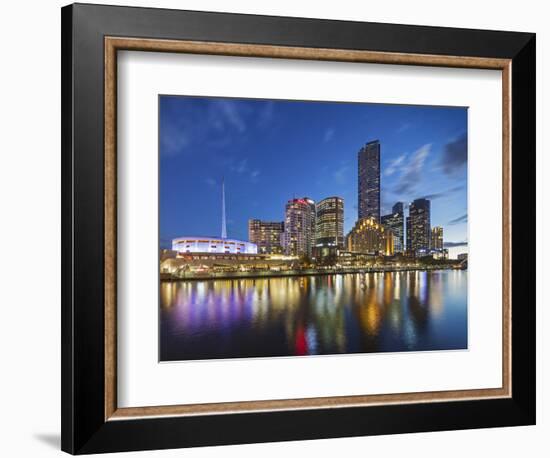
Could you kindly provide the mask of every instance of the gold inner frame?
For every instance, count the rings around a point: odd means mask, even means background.
[[[105,386],[104,409],[106,421],[132,419],[155,416],[180,416],[286,410],[313,409],[446,401],[453,401],[511,397],[511,160],[511,60],[505,59],[396,53],[353,50],[312,48],[171,40],[111,37],[105,37],[104,69],[104,169],[105,263],[104,267],[105,319]],[[119,408],[117,402],[117,293],[116,271],[117,223],[117,54],[120,50],[254,57],[407,65],[489,69],[502,71],[502,185],[503,215],[502,220],[503,236],[502,345],[502,388],[402,393],[394,394],[362,395],[272,400]]]

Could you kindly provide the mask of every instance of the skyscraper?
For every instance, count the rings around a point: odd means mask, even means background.
[[[397,202],[392,208],[392,213],[381,217],[381,223],[385,228],[393,233],[394,237],[394,253],[404,253],[405,249],[404,238],[404,219],[403,202]]]
[[[423,251],[427,252],[430,248],[431,228],[430,205],[430,201],[426,199],[422,198],[413,201],[409,206],[409,215],[406,222],[407,240],[407,252],[411,255],[417,255]]]
[[[317,247],[344,247],[344,200],[340,197],[327,197],[316,204],[316,238],[315,243]]]
[[[440,226],[436,226],[432,228],[431,233],[431,249],[434,250],[442,250],[443,248],[443,228]]]
[[[306,197],[302,198],[289,200],[286,205],[284,227],[283,242],[285,253],[289,255],[303,255],[312,256],[312,250],[315,243],[315,222],[316,218],[315,203],[312,199]]]
[[[378,140],[369,142],[359,150],[358,155],[358,219],[373,217],[377,223],[380,223],[380,144]]]
[[[259,254],[282,254],[281,236],[282,236],[284,228],[284,222],[279,222],[263,221],[256,219],[250,219],[248,223],[248,227],[249,241],[257,245]]]

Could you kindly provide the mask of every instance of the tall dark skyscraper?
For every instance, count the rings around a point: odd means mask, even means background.
[[[404,236],[405,231],[404,226],[404,216],[403,203],[398,201],[392,208],[392,213],[381,217],[381,223],[386,229],[391,231],[395,237],[394,242],[394,253],[404,253],[405,249]]]
[[[417,255],[419,251],[426,251],[430,249],[431,230],[430,201],[426,199],[422,198],[413,201],[409,206],[409,215],[407,218],[406,226],[407,236],[407,252],[412,255]]]
[[[368,142],[368,143],[359,150],[358,157],[358,218],[361,219],[370,217],[375,219],[376,223],[380,223],[380,144],[378,140]]]

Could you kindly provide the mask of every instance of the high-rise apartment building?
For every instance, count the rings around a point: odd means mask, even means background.
[[[286,205],[284,226],[283,241],[284,250],[286,254],[299,256],[303,255],[312,256],[312,251],[315,244],[316,214],[315,202],[311,199],[306,197],[302,198],[289,200]]]
[[[344,245],[344,200],[340,197],[327,197],[316,204],[316,236],[315,245],[318,247],[337,247],[342,248]]]
[[[409,215],[406,220],[407,245],[406,249],[408,254],[415,256],[424,252],[428,252],[430,248],[431,228],[430,205],[430,201],[426,199],[422,198],[413,201],[409,206]]]
[[[404,226],[404,216],[403,203],[398,201],[392,208],[392,213],[381,217],[381,223],[384,228],[392,232],[394,236],[394,253],[404,253],[405,249],[404,236],[405,231]]]
[[[282,254],[283,250],[281,240],[284,229],[284,223],[280,222],[264,221],[256,219],[250,219],[248,223],[248,227],[249,241],[257,245],[259,254]]]
[[[380,144],[378,140],[369,142],[359,150],[358,155],[358,219],[370,218],[374,218],[377,223],[380,223]]]
[[[434,250],[443,250],[443,228],[440,226],[436,226],[432,228],[431,233],[431,249]]]

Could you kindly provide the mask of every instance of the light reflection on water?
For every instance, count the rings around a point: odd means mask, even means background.
[[[256,279],[246,279],[164,282],[160,286],[160,344],[162,361],[201,359],[382,352],[462,349],[467,348],[467,271],[415,271]]]

